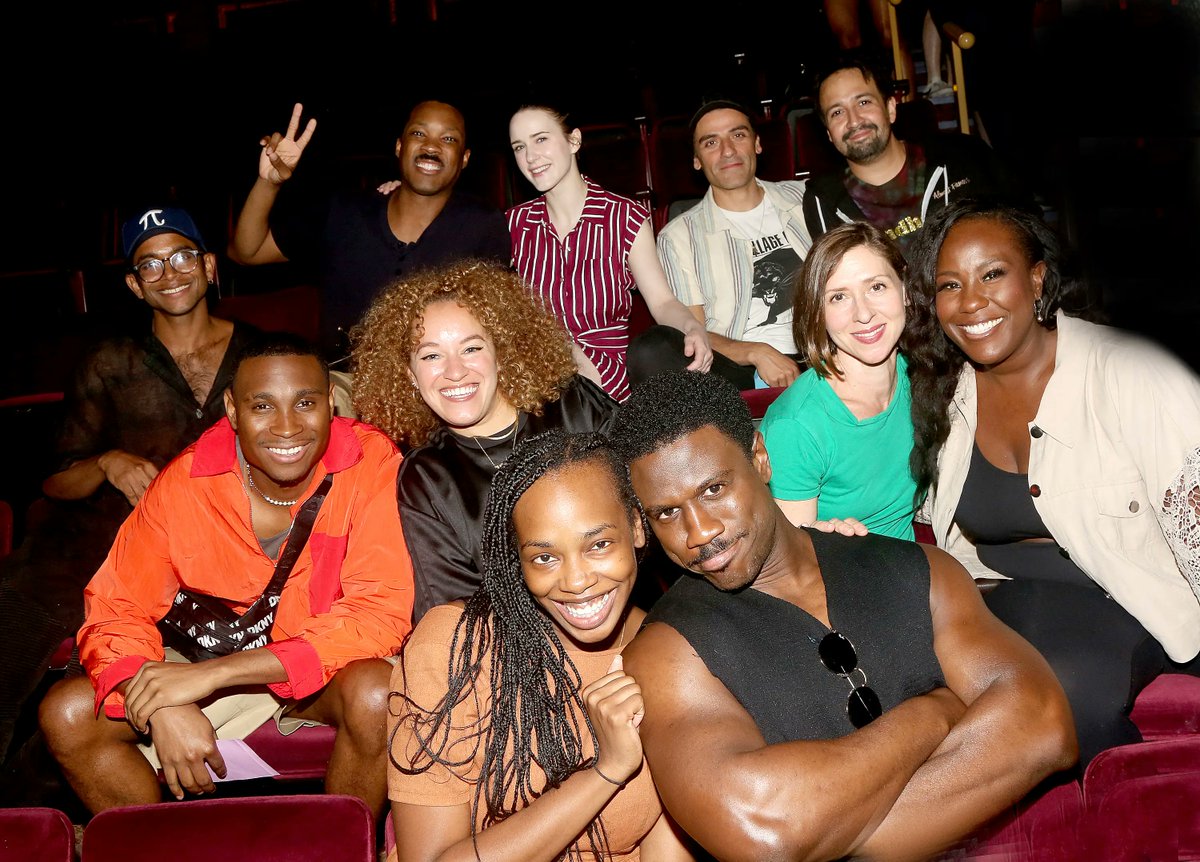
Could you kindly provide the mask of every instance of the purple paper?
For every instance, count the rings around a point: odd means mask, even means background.
[[[226,765],[227,774],[224,779],[218,777],[208,765],[208,770],[214,781],[232,781],[275,776],[279,774],[242,740],[232,739],[218,739],[217,745]]]

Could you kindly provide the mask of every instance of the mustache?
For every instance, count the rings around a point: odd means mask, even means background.
[[[709,543],[700,548],[697,554],[688,565],[691,566],[697,566],[702,564],[726,550],[746,534],[744,533],[728,538],[716,537]]]
[[[424,160],[433,162],[439,165],[443,165],[443,161],[438,155],[431,153],[423,153],[416,156],[415,161],[420,161]]]
[[[864,129],[868,129],[878,132],[878,126],[872,123],[863,123],[848,129],[843,136],[843,142],[848,141],[851,136],[855,134],[860,130]]]

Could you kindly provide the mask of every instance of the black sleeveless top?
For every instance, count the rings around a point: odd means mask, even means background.
[[[976,444],[954,519],[966,538],[974,544],[980,562],[994,571],[1017,580],[1034,579],[1099,589],[1097,585],[1078,567],[1055,541],[1023,541],[1031,539],[1054,539],[1037,511],[1030,494],[1028,474],[1007,472],[989,462]]]
[[[644,623],[665,622],[686,638],[706,665],[751,715],[767,743],[840,737],[854,730],[845,711],[851,685],[822,665],[816,646],[830,630],[801,608],[752,588],[726,594],[697,576],[683,576],[659,599]],[[929,604],[930,578],[927,557],[916,543],[875,535],[852,537],[809,531],[825,585],[828,612],[832,625],[855,645],[860,667],[886,710],[946,683],[933,648],[932,622]],[[862,673],[851,676],[860,685]]]

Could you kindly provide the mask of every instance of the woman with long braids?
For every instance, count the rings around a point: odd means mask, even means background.
[[[620,653],[645,617],[629,600],[647,530],[623,464],[602,437],[551,431],[520,443],[495,476],[486,511],[483,536],[484,582],[469,599],[432,609],[414,631],[393,674],[389,746],[389,793],[399,861],[464,860],[647,859],[691,859],[661,809],[637,734],[644,707],[638,683],[622,670]]]
[[[1200,381],[1177,359],[1147,341],[1083,320],[1076,286],[1062,275],[1058,239],[1037,214],[976,200],[949,206],[926,223],[913,250],[912,304],[903,347],[909,358],[915,437],[911,463],[919,494],[930,491],[935,538],[978,578],[1004,578],[985,598],[992,612],[1043,652],[1065,688],[1077,723],[1081,769],[1099,750],[1141,739],[1128,714],[1137,693],[1162,671],[1200,672]]]
[[[433,606],[471,595],[480,583],[482,564],[479,547],[485,499],[493,475],[519,441],[554,428],[578,432],[606,431],[618,405],[595,384],[576,373],[567,335],[551,314],[532,299],[519,276],[499,264],[465,261],[398,281],[377,298],[353,335],[355,367],[354,402],[360,418],[383,429],[401,445],[409,447],[398,478],[398,498],[405,538],[414,563],[414,624]]]

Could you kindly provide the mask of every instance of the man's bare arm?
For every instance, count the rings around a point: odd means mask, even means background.
[[[147,459],[118,449],[113,449],[95,456],[81,460],[45,479],[42,486],[43,494],[51,499],[64,500],[77,500],[90,496],[107,481],[124,494],[130,505],[135,505],[158,472],[157,467]]]
[[[297,138],[303,110],[302,104],[296,102],[285,134],[277,132],[260,140],[262,148],[259,161],[259,175],[246,200],[238,219],[234,234],[227,248],[228,255],[236,264],[251,265],[283,262],[287,259],[278,246],[269,227],[269,215],[276,201],[281,185],[290,178],[316,128],[316,120],[311,118]]]
[[[644,749],[666,809],[680,826],[710,853],[723,860],[824,860],[845,856],[884,820],[916,770],[939,747],[962,712],[962,703],[945,688],[907,701],[864,728],[839,739],[766,744],[751,716],[711,673],[682,636],[666,625],[656,623],[646,628],[624,652],[626,668],[638,677],[646,704],[646,716],[640,728]]]
[[[136,729],[144,732],[156,711],[165,708],[197,703],[215,692],[235,686],[256,685],[286,681],[287,675],[281,662],[270,650],[259,648],[234,653],[221,657],[193,663],[169,662],[146,662],[124,686],[126,717]]]
[[[234,262],[245,265],[255,265],[284,262],[287,258],[278,247],[269,226],[269,217],[279,192],[279,187],[260,177],[255,182],[239,215],[234,234],[227,247],[227,254]]]
[[[923,859],[967,834],[1015,802],[1051,773],[1072,766],[1078,755],[1072,716],[1064,692],[1044,659],[1031,645],[995,618],[985,606],[971,577],[951,556],[936,548],[924,547],[930,561],[934,645],[948,685],[968,707],[965,714],[928,761],[914,775],[890,813],[858,851],[874,859]]]

